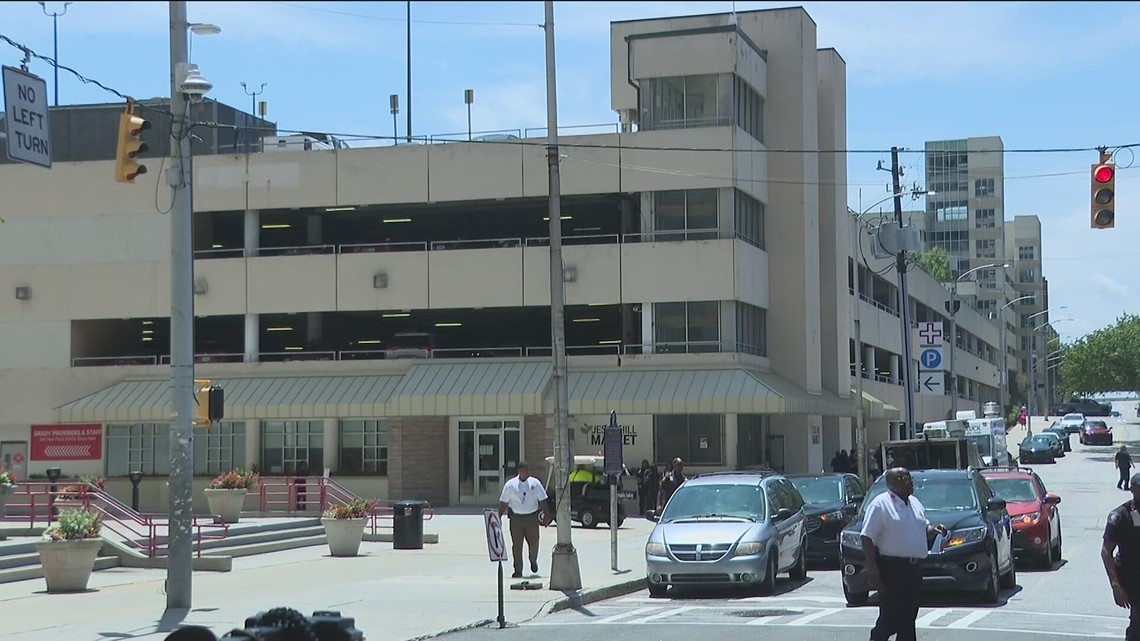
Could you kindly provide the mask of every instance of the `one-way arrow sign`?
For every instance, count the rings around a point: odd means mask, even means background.
[[[945,387],[944,372],[940,370],[936,371],[921,371],[919,374],[919,381],[920,393],[924,395],[938,395],[940,396],[945,394]]]

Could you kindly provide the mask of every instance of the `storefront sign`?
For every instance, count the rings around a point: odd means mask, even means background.
[[[653,460],[653,443],[652,430],[653,420],[651,415],[618,415],[618,425],[620,429],[624,463],[635,470],[643,459]],[[610,421],[610,415],[583,415],[570,417],[575,437],[573,445],[575,455],[604,455],[605,433]]]
[[[67,461],[98,460],[102,459],[102,438],[103,430],[101,424],[69,424],[67,425],[32,425],[30,429],[30,453],[32,461]]]

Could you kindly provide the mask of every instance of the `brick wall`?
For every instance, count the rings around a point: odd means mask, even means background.
[[[554,420],[551,416],[525,416],[523,424],[524,455],[525,459],[531,466],[531,473],[544,478],[546,473],[545,458],[553,455],[554,430],[552,424]]]
[[[449,459],[449,419],[445,417],[405,417],[389,419],[389,496],[390,500],[413,499],[430,501],[433,506],[446,506],[449,502],[449,479],[451,474]]]

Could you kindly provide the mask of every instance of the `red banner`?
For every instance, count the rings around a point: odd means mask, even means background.
[[[101,424],[69,424],[65,425],[31,425],[30,458],[34,461],[63,461],[100,460],[102,456],[102,436],[103,430]]]

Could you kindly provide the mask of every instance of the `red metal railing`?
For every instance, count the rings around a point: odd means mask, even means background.
[[[20,521],[26,518],[31,529],[38,523],[53,523],[62,504],[96,510],[102,517],[103,527],[115,534],[127,545],[138,550],[151,558],[160,557],[167,547],[159,545],[159,540],[169,535],[168,520],[164,515],[144,514],[136,511],[105,491],[93,485],[74,480],[61,480],[55,483],[44,481],[22,481],[16,486],[7,504],[6,521]],[[228,535],[228,524],[215,522],[212,516],[202,518],[195,516],[192,523],[195,533],[197,556],[201,557],[203,540],[224,540]]]
[[[315,504],[322,514],[329,506],[348,504],[361,498],[335,481],[325,477],[273,476],[261,476],[259,480],[259,503],[260,511],[265,512],[280,510],[292,513],[306,510],[315,498]],[[368,529],[373,534],[392,527],[395,501],[378,501],[370,513]],[[431,504],[427,503],[424,512],[424,520],[430,520],[435,514]]]

